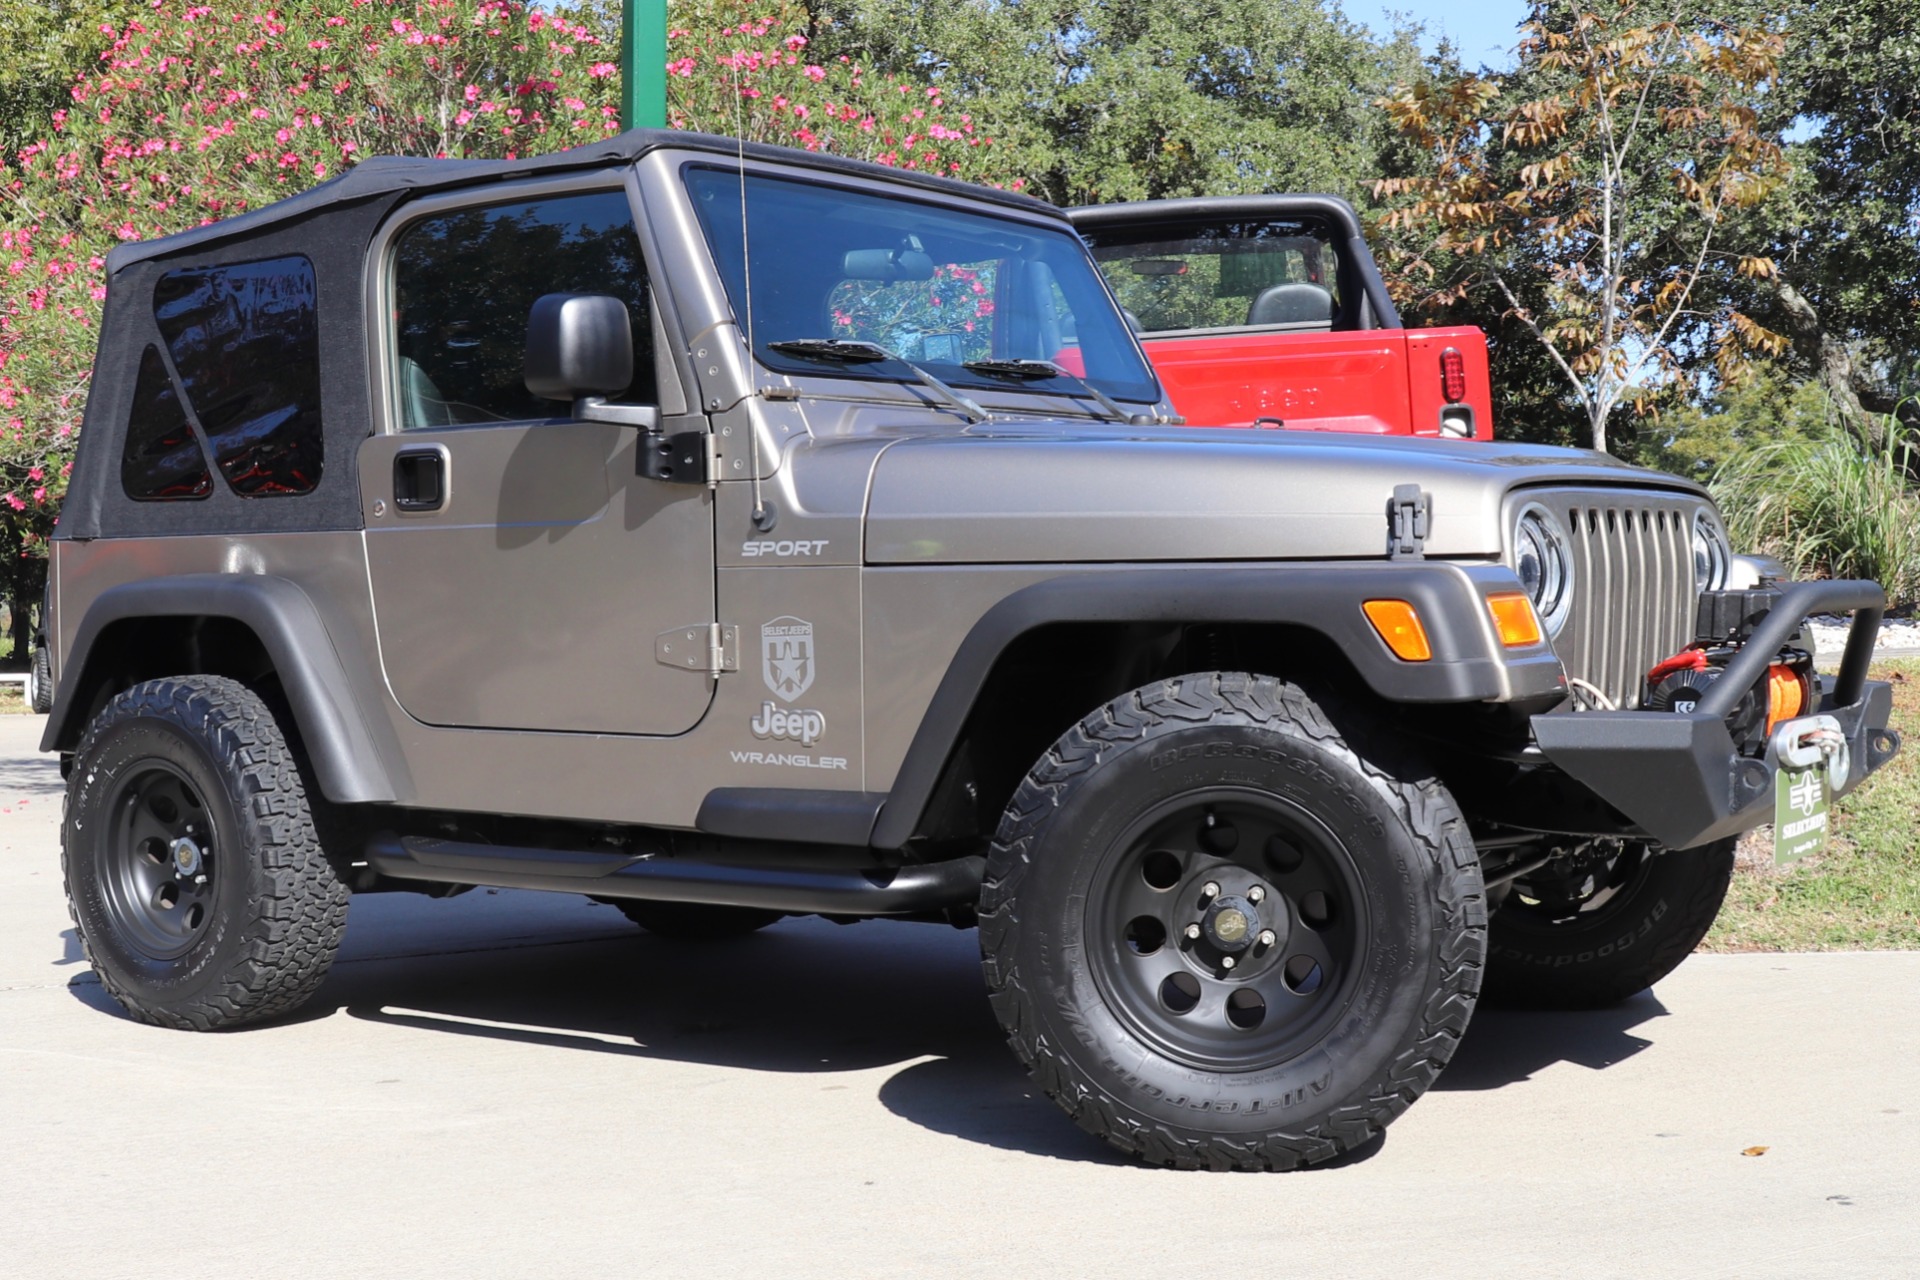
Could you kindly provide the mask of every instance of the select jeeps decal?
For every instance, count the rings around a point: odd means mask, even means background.
[[[764,624],[761,629],[763,678],[768,688],[783,701],[790,702],[805,693],[813,684],[815,669],[812,623],[789,616],[782,616]]]
[[[829,540],[752,540],[742,543],[741,554],[743,558],[814,558],[824,556],[829,544]]]
[[[815,673],[813,624],[791,616],[782,616],[764,624],[761,629],[762,672],[765,685],[781,700],[791,702],[811,688]],[[782,707],[766,699],[748,726],[757,739],[793,742],[810,749],[824,737],[827,718],[818,710]],[[732,750],[732,763],[845,771],[849,767],[846,758],[797,753]]]

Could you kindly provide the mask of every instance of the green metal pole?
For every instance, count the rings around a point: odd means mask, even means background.
[[[621,119],[624,128],[663,128],[667,125],[666,91],[667,0],[625,0],[623,10],[621,60]]]

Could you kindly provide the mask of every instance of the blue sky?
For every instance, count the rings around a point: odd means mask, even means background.
[[[1392,29],[1392,13],[1420,22],[1427,30],[1426,48],[1431,49],[1435,37],[1443,33],[1454,40],[1466,65],[1501,67],[1509,63],[1509,52],[1518,39],[1517,27],[1526,17],[1530,6],[1517,0],[1386,0],[1348,0],[1344,6],[1349,17],[1382,32]]]

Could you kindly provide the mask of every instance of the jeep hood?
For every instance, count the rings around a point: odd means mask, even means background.
[[[1698,487],[1676,477],[1624,464],[1597,452],[1511,444],[1202,428],[1091,431],[998,423],[966,432],[900,440],[881,452],[870,487],[865,558],[868,563],[1063,563],[1380,557],[1387,551],[1389,506],[1396,485],[1416,484],[1431,496],[1431,525],[1425,552],[1435,557],[1494,558],[1503,554],[1502,505],[1508,491],[1538,486],[1627,487],[1703,495]]]

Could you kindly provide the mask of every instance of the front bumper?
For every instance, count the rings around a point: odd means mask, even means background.
[[[1836,799],[1897,754],[1901,736],[1887,727],[1892,705],[1890,685],[1865,679],[1886,600],[1879,585],[1865,581],[1800,582],[1788,585],[1693,712],[1641,711],[1558,712],[1531,717],[1534,740],[1549,763],[1618,812],[1642,833],[1671,848],[1690,848],[1748,830],[1772,820],[1776,759],[1740,754],[1725,723],[1743,696],[1766,676],[1768,665],[1813,613],[1854,613],[1839,673],[1831,682],[1822,680],[1818,713],[1835,717],[1848,740],[1853,766]]]

